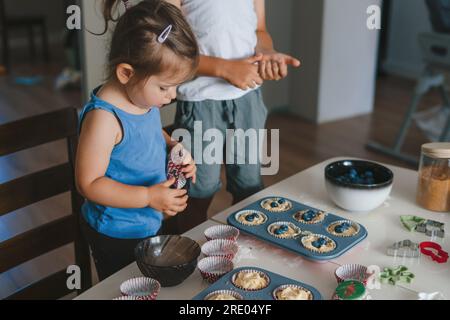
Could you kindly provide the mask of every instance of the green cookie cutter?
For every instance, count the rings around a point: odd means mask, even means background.
[[[403,225],[411,232],[416,230],[417,226],[422,224],[426,222],[426,219],[417,216],[409,215],[404,215],[399,217]]]
[[[404,266],[399,266],[395,268],[384,268],[384,271],[379,274],[379,278],[381,283],[395,285],[400,282],[405,283],[410,283],[414,280],[415,276],[412,272],[408,271],[408,268]]]

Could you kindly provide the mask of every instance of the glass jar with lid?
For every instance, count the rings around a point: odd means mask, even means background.
[[[422,148],[419,172],[419,177],[417,195],[417,201],[419,205],[428,210],[439,212],[450,212],[450,143],[429,143],[423,145]]]

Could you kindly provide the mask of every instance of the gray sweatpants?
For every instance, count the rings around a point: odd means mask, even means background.
[[[176,128],[187,129],[191,136],[191,150],[194,150],[195,140],[194,127],[199,127],[198,121],[201,121],[201,138],[207,129],[215,129],[224,137],[222,146],[223,160],[234,158],[234,163],[226,162],[227,191],[237,198],[245,198],[259,191],[263,188],[260,169],[260,157],[251,153],[248,138],[245,150],[245,155],[238,153],[238,148],[236,142],[234,154],[226,144],[226,129],[241,129],[245,132],[249,129],[264,129],[267,116],[267,109],[263,101],[261,91],[257,89],[238,99],[221,101],[209,100],[196,102],[178,101],[175,122]],[[197,164],[197,183],[190,186],[189,195],[195,198],[207,198],[213,196],[221,187],[220,175],[221,163],[206,164],[200,162],[196,153],[191,151]],[[212,142],[201,139],[202,150],[206,150]],[[197,140],[197,145],[201,144]],[[255,164],[255,155],[257,159]]]

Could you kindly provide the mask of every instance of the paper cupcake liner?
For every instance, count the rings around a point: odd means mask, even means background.
[[[367,272],[367,267],[362,265],[356,264],[347,264],[339,267],[335,270],[335,276],[338,283],[340,283],[347,280],[356,280],[363,283],[365,285],[367,284],[368,278],[372,275],[368,273]]]
[[[349,220],[340,220],[338,221],[332,222],[327,228],[327,232],[333,235],[338,237],[347,238],[355,236],[359,233],[360,229],[360,228],[359,224]],[[332,231],[331,227],[335,225],[341,224],[342,223],[348,223],[356,227],[356,233],[355,233],[351,235],[347,235],[341,234],[334,232],[334,228]]]
[[[301,286],[295,285],[284,285],[277,287],[272,293],[273,298],[276,300],[281,300],[277,298],[277,292],[285,289],[289,287],[298,288],[309,293],[311,298],[306,300],[313,300],[314,298],[313,293],[309,290]]]
[[[261,225],[267,222],[268,219],[266,215],[263,213],[259,211],[253,210],[244,210],[235,214],[235,220],[239,223],[248,226],[256,226]],[[263,217],[263,221],[258,223],[252,223],[245,220],[244,221],[240,221],[239,218],[241,215],[250,214],[252,213],[256,213],[261,216]]]
[[[178,165],[182,165],[184,160],[185,160],[187,153],[182,144],[176,144],[171,150],[169,159],[173,164]]]
[[[233,275],[231,281],[234,286],[242,290],[249,291],[258,291],[264,289],[268,287],[270,283],[270,279],[268,275],[263,272],[256,270],[250,269],[246,269],[238,272]],[[236,279],[240,273],[257,273],[261,275],[266,281],[266,285],[260,288],[252,289],[243,287],[236,284]]]
[[[210,227],[204,231],[205,238],[209,241],[209,240],[224,239],[229,240],[236,241],[240,234],[239,229],[236,228],[232,226],[226,225],[218,225]]]
[[[322,223],[324,220],[326,216],[326,214],[324,211],[316,210],[312,210],[322,214],[322,218],[317,220],[310,221],[306,221],[302,219],[303,214],[311,210],[311,209],[306,209],[308,210],[303,210],[296,212],[293,216],[293,218],[297,221],[301,223],[310,225]]]
[[[365,286],[362,282],[355,280],[347,280],[340,283],[337,287],[332,297],[332,300],[369,300],[370,298],[366,290]],[[351,292],[346,293],[350,285],[354,287]]]
[[[212,240],[205,243],[201,248],[201,252],[207,257],[211,256],[215,256],[224,257],[232,261],[238,250],[238,246],[235,241],[220,239],[215,239],[217,240]]]
[[[232,296],[236,298],[236,300],[244,300],[243,296],[236,292],[231,290],[219,290],[210,293],[203,299],[206,300],[214,300],[216,299],[211,299],[212,297],[223,294],[224,295],[228,295]]]
[[[117,297],[111,300],[121,300],[126,301],[124,300],[133,301],[142,301],[146,299],[140,299],[139,297],[133,296],[119,296],[121,297]]]
[[[151,278],[143,277],[139,277],[137,278],[133,278],[126,281],[121,284],[120,289],[123,296],[133,296],[138,299],[145,300],[152,300],[156,299],[156,298],[159,293],[161,287],[160,283],[156,280]]]
[[[290,222],[284,221],[280,221],[273,223],[268,226],[267,231],[270,235],[279,239],[292,239],[296,238],[300,236],[302,232],[302,230],[294,224]],[[271,229],[276,226],[280,226],[278,225],[287,225],[293,229],[297,231],[297,234],[289,236],[278,235],[272,232]]]
[[[327,236],[318,234],[308,234],[310,235],[306,235],[301,238],[301,242],[304,248],[310,251],[315,253],[324,254],[329,253],[335,250],[336,250],[337,245],[336,242]],[[304,242],[305,241],[303,240],[307,238],[313,236],[317,236],[315,237],[325,238],[335,244],[333,250],[325,251],[321,251],[318,249],[312,246],[310,247],[305,246]]]
[[[169,159],[167,167],[167,179],[170,180],[171,178],[175,178],[176,180],[172,186],[173,187],[177,189],[181,189],[186,185],[187,181],[183,172],[182,171],[182,166],[183,165],[174,163],[171,159]]]
[[[262,201],[261,201],[260,205],[263,209],[273,213],[279,213],[286,212],[292,209],[293,206],[291,201],[281,197],[275,197],[273,198],[269,198]],[[276,202],[280,200],[283,199],[287,204],[288,202],[289,206],[285,208],[281,207],[277,207],[273,208],[272,207],[268,208],[264,207],[264,204],[268,202]]]
[[[199,261],[197,266],[203,278],[210,283],[213,283],[227,273],[233,270],[234,266],[232,261],[228,259],[221,257],[206,257]]]

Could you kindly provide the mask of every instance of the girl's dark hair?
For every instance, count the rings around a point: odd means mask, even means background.
[[[131,7],[117,20],[117,24],[112,36],[108,58],[108,79],[114,77],[116,68],[120,63],[126,63],[132,66],[136,74],[135,80],[141,80],[153,75],[157,75],[163,72],[170,72],[174,75],[180,73],[184,80],[188,80],[194,76],[198,65],[199,49],[194,35],[180,10],[175,6],[163,0],[145,0]],[[119,5],[124,5],[122,0],[103,0],[103,14],[105,21],[105,34],[109,21],[116,21],[113,17],[113,13]],[[173,25],[170,34],[163,43],[158,42],[158,37],[169,25]]]

